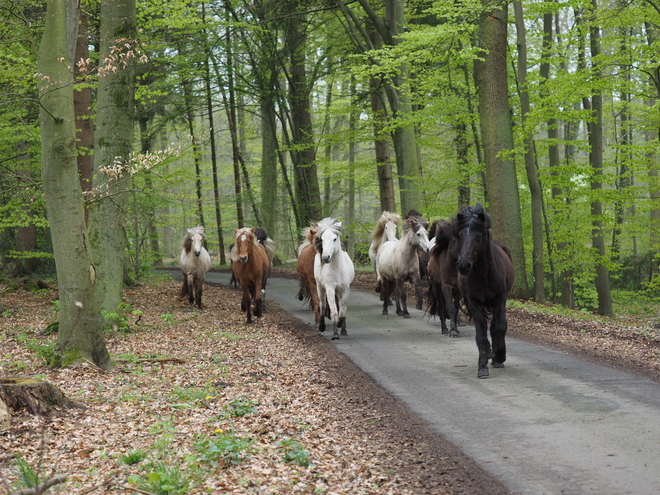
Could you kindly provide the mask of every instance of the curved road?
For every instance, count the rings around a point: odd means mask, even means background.
[[[405,320],[396,316],[383,317],[377,295],[353,290],[350,297],[347,319],[348,336],[334,342],[337,348],[390,392],[432,425],[441,435],[455,444],[500,480],[514,493],[539,495],[548,494],[660,494],[660,384],[583,361],[543,347],[507,338],[508,358],[504,369],[490,368],[490,379],[477,379],[477,352],[473,327],[459,327],[463,338],[453,339],[440,333],[439,322],[426,319],[422,312],[409,307],[412,318]],[[313,313],[297,298],[298,280],[271,278],[268,282],[267,300],[277,302],[282,308],[310,325],[314,323]],[[209,272],[207,282],[227,284],[230,276],[225,273]],[[324,332],[329,339],[332,331]]]

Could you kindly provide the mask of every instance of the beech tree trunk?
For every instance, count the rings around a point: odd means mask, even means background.
[[[48,3],[43,36],[39,51],[37,65],[40,105],[40,125],[42,137],[42,177],[57,273],[60,305],[58,340],[55,349],[58,361],[52,365],[66,365],[82,359],[87,359],[103,369],[112,369],[112,364],[105,343],[102,322],[99,316],[101,307],[94,293],[97,276],[88,235],[82,192],[78,175],[76,144],[76,132],[72,85],[73,81],[72,67],[75,50],[78,18],[78,4],[76,0],[54,0]]]
[[[479,98],[479,112],[486,171],[486,183],[488,208],[492,217],[494,238],[504,242],[511,251],[516,273],[514,285],[510,297],[525,299],[529,297],[529,290],[527,282],[518,186],[515,164],[511,158],[501,154],[514,148],[507,79],[507,4],[501,7],[483,14],[480,24],[479,38],[481,42],[479,57],[483,59],[474,61],[474,76]],[[487,0],[482,0],[484,7],[488,5]]]

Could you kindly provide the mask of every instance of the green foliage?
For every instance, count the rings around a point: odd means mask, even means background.
[[[39,483],[39,476],[29,463],[21,457],[17,457],[14,461],[14,465],[16,473],[17,480],[16,482],[17,488],[35,488]]]
[[[178,465],[168,465],[159,461],[151,464],[147,469],[147,473],[144,477],[139,475],[129,476],[128,481],[140,489],[155,495],[178,495],[188,493],[192,481],[183,473]]]
[[[294,438],[287,439],[283,439],[276,444],[281,451],[284,462],[296,464],[305,467],[311,465],[310,453],[302,447],[298,441]]]
[[[250,414],[258,414],[258,411],[255,406],[254,402],[248,399],[243,397],[244,398],[238,398],[233,400],[223,407],[231,416],[236,417],[241,417]]]
[[[55,353],[54,344],[42,344],[35,339],[31,339],[30,341],[26,343],[26,347],[36,354],[39,358],[43,359],[45,365],[49,367],[53,367],[57,359]]]
[[[139,320],[142,314],[142,310],[133,310],[131,305],[122,301],[119,305],[116,312],[109,312],[103,309],[101,312],[107,330],[110,330],[123,333],[130,333],[131,330],[130,325],[130,321],[127,314],[138,317],[135,323]]]
[[[240,464],[244,459],[249,458],[249,453],[254,440],[237,437],[233,431],[225,432],[219,429],[214,437],[204,436],[199,437],[194,441],[194,446],[197,451],[195,458],[200,462],[208,464],[214,467]]]
[[[143,461],[148,456],[148,452],[144,450],[138,449],[120,457],[120,461],[124,464],[130,466],[137,464]]]

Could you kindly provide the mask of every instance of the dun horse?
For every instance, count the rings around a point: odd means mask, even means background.
[[[183,247],[180,259],[180,265],[183,277],[183,283],[180,295],[181,299],[188,298],[190,304],[196,304],[197,308],[201,308],[202,293],[205,276],[211,266],[211,259],[203,244],[206,239],[203,226],[198,226],[188,230],[186,235],[183,240]]]
[[[318,225],[314,225],[303,229],[302,234],[305,238],[298,248],[298,254],[296,270],[299,277],[300,287],[298,294],[298,300],[308,300],[315,315],[315,324],[318,329],[320,322],[320,309],[316,281],[314,275],[314,264],[317,251],[314,245],[314,239],[318,229]]]
[[[441,322],[442,334],[448,334],[453,337],[460,337],[457,322],[460,303],[460,292],[458,288],[458,272],[456,266],[458,254],[458,238],[451,235],[453,226],[451,222],[441,219],[434,222],[429,232],[433,237],[432,247],[429,251],[428,275],[429,279],[428,298],[429,307],[428,312],[431,316],[438,316]],[[448,330],[445,320],[450,319],[450,326]]]
[[[254,313],[255,317],[261,317],[263,312],[263,305],[266,282],[270,272],[271,262],[264,246],[258,242],[254,228],[235,229],[234,248],[230,253],[232,264],[232,270],[242,290],[241,311],[247,312],[247,323],[252,323],[252,304],[254,301]]]
[[[350,285],[354,277],[354,268],[352,260],[344,249],[340,239],[342,223],[333,218],[325,218],[318,223],[318,230],[314,237],[314,244],[316,251],[314,266],[314,274],[319,302],[319,329],[322,333],[325,329],[326,307],[329,307],[333,328],[333,340],[341,338],[337,330],[341,329],[341,335],[346,337],[346,311]]]
[[[377,281],[380,285],[383,292],[383,315],[388,315],[388,301],[396,289],[396,314],[405,318],[410,318],[407,306],[407,297],[404,285],[407,280],[414,285],[418,301],[420,305],[423,298],[419,267],[419,261],[417,253],[418,248],[427,254],[429,247],[429,242],[426,229],[419,217],[409,217],[404,223],[402,239],[384,242],[378,251],[376,265]]]
[[[479,203],[458,213],[453,232],[459,238],[457,265],[458,273],[458,285],[474,321],[476,332],[476,341],[479,353],[478,362],[478,378],[489,377],[488,360],[492,357],[492,367],[503,368],[506,357],[505,335],[507,330],[506,309],[506,300],[513,283],[515,274],[514,267],[509,249],[501,243],[491,239],[491,218]],[[491,313],[490,330],[492,349],[488,337],[488,313]]]

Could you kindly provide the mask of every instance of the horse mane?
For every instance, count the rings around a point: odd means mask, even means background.
[[[429,228],[429,223],[423,216],[420,212],[414,209],[410,209],[404,216],[404,220],[408,220],[410,218],[415,218],[419,219],[419,220],[424,227],[424,228],[428,230]]]
[[[197,234],[202,235],[202,241],[205,241],[207,238],[204,227],[199,225],[195,227],[188,229],[186,234],[184,237],[182,246],[186,253],[190,252],[192,248],[192,237]]]
[[[385,227],[388,222],[392,222],[398,226],[400,222],[400,216],[396,213],[391,212],[387,211],[383,211],[381,215],[376,224],[376,226],[371,236],[372,240],[372,247],[373,251],[377,253],[380,247],[385,241],[384,235],[385,231]]]
[[[336,235],[341,235],[342,222],[332,217],[327,217],[322,220],[318,222],[317,226],[318,230],[314,236],[314,243],[315,247],[319,253],[322,253],[322,236],[325,231],[329,229]],[[344,248],[342,243],[342,249]]]
[[[405,221],[403,225],[403,232],[405,236],[409,231],[416,232],[422,227],[426,229],[429,223],[421,217],[409,216]]]
[[[442,252],[448,248],[452,232],[453,222],[450,222],[444,219],[439,219],[434,221],[429,230],[428,236],[435,239],[435,246],[431,252],[437,258]]]
[[[465,208],[457,214],[456,220],[454,223],[454,232],[456,235],[465,228],[473,229],[481,233],[489,233],[492,223],[491,217],[485,210],[482,205],[478,203],[477,205]]]
[[[314,223],[308,227],[303,228],[301,231],[301,235],[304,239],[298,248],[297,253],[299,257],[303,249],[308,245],[314,242],[315,235],[318,231],[318,224]]]

